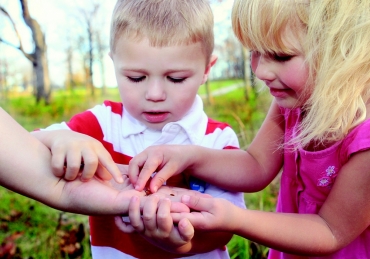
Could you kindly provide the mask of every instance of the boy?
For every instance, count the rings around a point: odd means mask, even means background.
[[[212,56],[213,46],[213,15],[207,0],[119,0],[114,9],[111,26],[110,55],[113,61],[122,104],[108,101],[73,117],[70,122],[52,126],[47,129],[66,129],[80,132],[99,140],[110,153],[117,164],[128,164],[131,158],[151,145],[170,144],[194,144],[219,149],[238,148],[237,137],[230,127],[225,124],[208,119],[203,110],[202,100],[197,94],[198,88],[206,81],[211,68],[216,63],[216,57]],[[224,247],[231,237],[229,233],[216,232],[208,233],[196,232],[191,240],[182,245],[178,237],[163,238],[159,236],[146,236],[138,233],[126,234],[120,231],[115,224],[113,217],[93,217],[90,220],[92,252],[94,258],[176,258],[185,256],[191,258],[228,258],[228,253]],[[229,193],[210,185],[194,182],[207,193],[227,199],[240,206],[245,207],[242,193]],[[86,167],[90,160],[85,157],[81,146],[73,145],[72,149],[61,148],[68,167],[72,163],[83,160]],[[194,181],[183,175],[167,180],[167,185],[188,188]],[[60,130],[58,135],[54,134],[51,143],[58,142],[66,148],[72,141],[71,137],[67,142]],[[67,168],[68,178],[73,179],[78,172],[78,167]]]

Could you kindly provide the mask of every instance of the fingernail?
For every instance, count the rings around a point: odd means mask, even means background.
[[[189,221],[188,220],[185,220],[181,221],[182,228],[183,227],[187,227],[189,225]]]
[[[185,203],[189,202],[190,198],[191,197],[187,195],[183,195],[182,198],[182,202],[186,202]]]

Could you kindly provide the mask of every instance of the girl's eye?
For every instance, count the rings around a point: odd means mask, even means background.
[[[143,81],[145,78],[145,76],[137,77],[132,77],[128,76],[126,77],[130,80],[129,81],[136,83]]]
[[[275,53],[270,55],[272,59],[278,62],[285,62],[290,60],[294,57],[291,55],[285,54],[281,54]]]
[[[185,81],[187,79],[185,78],[175,78],[168,76],[167,75],[167,79],[172,82],[175,83],[181,83]]]

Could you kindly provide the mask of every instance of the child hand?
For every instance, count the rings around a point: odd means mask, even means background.
[[[171,213],[174,222],[178,222],[180,224],[185,220],[190,222],[193,226],[196,229],[216,231],[223,231],[232,232],[237,229],[240,221],[234,217],[242,214],[237,212],[242,209],[236,206],[230,202],[224,199],[218,198],[206,198],[198,196],[194,196],[184,195],[181,199],[182,202],[194,211],[189,213],[185,212],[177,213]]]
[[[162,199],[157,195],[149,195],[142,210],[143,212],[141,216],[140,203],[138,197],[132,197],[129,207],[129,212],[130,224],[123,223],[120,217],[116,217],[116,224],[118,228],[127,233],[137,232],[150,242],[157,246],[169,251],[176,251],[181,247],[187,244],[194,236],[194,229],[191,224],[187,224],[179,225],[179,227],[174,226],[171,214],[171,202],[169,198]]]
[[[69,130],[55,130],[53,131],[45,131],[33,132],[33,135],[43,142],[51,151],[52,155],[51,165],[55,176],[69,180],[75,180],[80,175],[81,181],[86,181],[90,179],[95,175],[104,180],[109,180],[113,177],[119,183],[123,182],[120,170],[119,170],[108,152],[99,141],[89,136]]]
[[[187,148],[185,146],[167,145],[163,146],[151,146],[146,149],[134,157],[129,164],[129,172],[128,172],[130,179],[136,190],[140,191],[143,190],[147,182],[153,173],[157,172],[155,176],[151,180],[149,187],[150,191],[154,193],[172,176],[183,172],[187,165],[186,154],[191,154],[183,149]]]
[[[171,213],[180,213],[191,212],[188,206],[181,202],[181,197],[185,195],[191,195],[189,196],[208,198],[213,196],[195,191],[176,187],[166,186],[162,186],[155,195],[155,196],[160,200],[166,199],[171,201],[171,205],[170,210]],[[127,233],[130,233],[134,231],[130,223],[130,216],[133,217],[141,212],[142,217],[142,212],[144,208],[145,204],[147,204],[147,200],[151,199],[154,195],[144,196],[139,196],[135,195],[136,197],[140,197],[140,204],[138,209],[141,211],[134,212],[137,214],[132,214],[128,217],[124,217],[126,222],[122,222],[122,218],[118,217],[120,223],[119,226],[121,230]],[[113,182],[113,187],[118,190],[125,190],[125,191],[129,190],[141,193],[133,189],[132,185],[121,188],[122,184],[119,185]],[[131,203],[138,201],[131,201]],[[124,224],[128,222],[130,224]]]

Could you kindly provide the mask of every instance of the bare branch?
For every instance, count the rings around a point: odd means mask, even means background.
[[[4,8],[0,6],[0,10],[9,20],[10,21],[15,32],[19,42],[19,46],[17,46],[5,40],[0,37],[0,42],[2,42],[21,51],[27,59],[29,59],[33,64],[35,61],[35,59],[32,54],[27,53],[25,52],[23,47],[21,38],[16,26],[13,20],[9,14]]]

